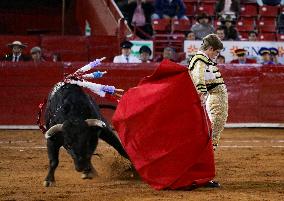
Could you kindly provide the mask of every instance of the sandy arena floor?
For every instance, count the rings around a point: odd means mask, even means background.
[[[45,140],[40,131],[0,130],[0,200],[66,200],[71,201],[75,200],[116,201],[126,200],[131,201],[154,201],[161,200],[165,201],[198,200],[208,200],[212,201],[227,200],[234,200],[277,201],[284,200],[284,129],[226,129],[223,134],[222,138],[221,145],[216,153],[216,160],[217,174],[216,178],[223,186],[219,189],[200,188],[192,191],[155,191],[137,178],[133,178],[131,173],[126,171],[128,164],[125,160],[118,156],[116,152],[106,144],[101,142],[97,151],[103,157],[93,156],[93,162],[100,176],[91,180],[84,180],[80,179],[80,173],[75,172],[72,160],[63,148],[60,153],[60,163],[55,175],[56,181],[56,186],[47,188],[43,186],[43,181],[47,173],[48,165],[47,152],[45,146]]]

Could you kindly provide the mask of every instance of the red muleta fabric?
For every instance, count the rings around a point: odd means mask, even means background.
[[[116,111],[113,117],[113,124],[118,133],[122,143],[136,169],[140,175],[142,179],[155,189],[178,189],[195,185],[200,186],[205,184],[214,178],[215,174],[214,155],[212,146],[210,122],[204,109],[202,106],[196,90],[186,68],[168,60],[164,60],[152,75],[144,78],[137,87],[129,89],[123,96],[119,103]]]

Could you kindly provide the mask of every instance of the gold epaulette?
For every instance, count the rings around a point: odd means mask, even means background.
[[[192,71],[194,68],[196,62],[201,60],[203,62],[207,65],[216,65],[215,63],[202,54],[195,54],[197,55],[193,56],[189,62],[189,69]]]

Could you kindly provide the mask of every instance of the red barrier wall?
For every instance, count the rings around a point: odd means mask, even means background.
[[[243,67],[230,65],[226,65],[219,68],[222,73],[228,88],[229,96],[229,114],[228,123],[284,123],[284,66],[247,66]],[[70,73],[76,71],[74,70],[82,66],[86,63],[72,63],[71,66],[67,66],[62,63],[52,63],[46,62],[39,67],[31,62],[13,64],[15,63],[2,62],[0,65],[1,70],[0,73],[0,125],[34,125],[36,121],[36,116],[38,111],[37,107],[48,94],[53,85],[63,78],[63,73]],[[136,86],[143,77],[151,74],[158,64],[119,64],[107,63],[97,68],[101,70],[107,70],[108,74],[103,78],[98,80],[97,83],[112,85],[125,89]],[[95,96],[98,102],[106,102],[107,100],[99,98]]]

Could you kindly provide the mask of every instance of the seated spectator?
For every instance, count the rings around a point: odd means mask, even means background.
[[[257,4],[260,6],[268,5],[269,6],[275,6],[280,5],[278,4],[284,5],[284,0],[257,0]]]
[[[279,52],[277,48],[271,47],[270,49],[269,47],[271,59],[275,64],[282,64],[278,62],[278,58]]]
[[[259,52],[258,52],[261,57],[261,64],[267,65],[271,64],[275,64],[272,60],[271,62],[270,50],[268,48],[264,47],[260,48]]]
[[[125,41],[120,44],[121,50],[121,55],[117,56],[114,57],[113,63],[141,63],[141,60],[140,60],[136,57],[131,54],[131,48],[133,45],[134,44],[128,41]]]
[[[191,31],[194,33],[197,40],[201,40],[206,36],[209,34],[214,33],[214,27],[210,24],[211,18],[205,13],[201,13],[201,14],[197,16],[197,22],[191,27]]]
[[[217,64],[225,64],[225,57],[223,55],[219,54],[216,59]]]
[[[225,32],[224,28],[220,27],[219,26],[216,30],[216,34],[221,40],[221,41],[225,40]]]
[[[136,30],[136,35],[142,39],[150,39],[153,33],[153,30],[151,24],[151,15],[153,14],[154,10],[152,3],[143,1],[141,0],[131,1],[126,7],[125,10],[126,16],[125,16],[129,25],[132,30]]]
[[[52,56],[52,61],[54,62],[58,62],[63,61],[61,59],[61,55],[58,53],[53,53]]]
[[[250,31],[248,34],[248,41],[258,41],[258,35],[256,31]]]
[[[160,62],[164,59],[168,59],[175,62],[176,60],[176,51],[171,47],[165,47],[163,51],[163,54],[159,56],[157,56],[159,57],[155,59],[156,62]]]
[[[283,12],[279,14],[277,18],[277,25],[278,33],[283,34],[284,34],[284,12]]]
[[[236,49],[235,52],[234,52],[237,57],[238,58],[233,60],[229,63],[234,64],[252,64],[256,63],[256,60],[247,58],[246,53],[247,55],[247,51],[244,49]]]
[[[223,26],[222,26],[224,30],[225,34],[226,41],[227,40],[239,40],[239,36],[238,32],[234,26],[233,25],[234,20],[229,16],[226,16],[226,17],[223,22]]]
[[[189,31],[185,33],[185,40],[195,40],[195,34],[191,31]]]
[[[154,4],[155,6],[155,10],[153,16],[152,14],[152,19],[173,18],[178,19],[184,19],[188,20],[188,19],[185,15],[185,6],[183,0],[155,0]]]
[[[218,0],[218,2],[216,4],[215,10],[218,17],[220,17],[226,15],[230,15],[234,18],[237,18],[239,16],[240,10],[240,0],[228,0],[230,1],[224,0]]]
[[[30,51],[32,60],[36,63],[40,62],[44,62],[45,60],[42,56],[42,52],[40,47],[37,46],[33,47]]]
[[[27,46],[23,44],[19,41],[15,41],[9,44],[6,45],[12,49],[12,53],[10,54],[5,55],[4,60],[7,61],[17,62],[22,61],[28,61],[31,59],[27,56],[22,54],[22,50]]]
[[[150,62],[150,57],[152,53],[151,49],[147,46],[145,45],[143,46],[141,46],[140,50],[139,48],[140,59],[142,62],[143,63],[150,63],[151,61]]]

